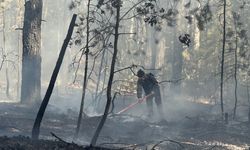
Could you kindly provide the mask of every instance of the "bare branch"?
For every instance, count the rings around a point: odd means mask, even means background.
[[[123,16],[121,16],[119,20],[121,20],[132,10],[137,6],[146,0],[142,0],[132,6],[128,11],[123,14]]]
[[[151,149],[151,150],[155,150],[156,146],[157,146],[162,143],[165,142],[170,142],[178,144],[181,148],[182,146],[182,149],[186,148],[181,144],[181,142],[176,141],[168,139],[160,141],[154,145]]]
[[[133,34],[136,35],[136,33],[119,33],[119,35],[124,35],[131,34],[129,35]]]
[[[184,78],[179,78],[181,79],[171,80],[164,80],[159,82],[159,84],[166,82],[169,82],[172,83],[170,82],[174,83],[178,83],[180,81],[186,79]]]
[[[65,143],[66,144],[71,144],[63,140],[55,134],[52,132],[50,132],[50,134],[61,142]]]
[[[115,73],[128,69],[136,68],[138,66],[133,64],[129,66],[115,71],[113,72]]]

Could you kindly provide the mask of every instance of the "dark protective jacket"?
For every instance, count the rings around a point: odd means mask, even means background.
[[[137,84],[137,97],[140,98],[142,97],[142,89],[143,89],[146,95],[150,94],[151,92],[155,90],[159,90],[159,87],[158,82],[153,75],[149,73],[150,74],[145,74],[145,75],[144,79],[140,78],[138,79]]]

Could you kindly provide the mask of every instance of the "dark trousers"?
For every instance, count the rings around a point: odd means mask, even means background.
[[[162,102],[161,97],[160,90],[159,86],[157,86],[153,88],[152,92],[154,92],[154,94],[148,97],[146,101],[148,110],[148,115],[153,115],[153,98],[155,102],[156,103],[158,112],[161,118],[162,117],[163,117]],[[147,95],[151,93],[146,93]]]

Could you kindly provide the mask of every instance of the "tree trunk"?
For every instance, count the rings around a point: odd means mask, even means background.
[[[11,99],[9,98],[11,98],[9,90],[10,88],[9,76],[8,65],[8,61],[4,61],[6,62],[2,62],[6,64],[5,72],[6,78],[6,94],[7,98]],[[5,27],[5,11],[4,9],[6,8],[3,8],[3,51],[5,56],[3,57],[7,57],[6,42]]]
[[[177,31],[177,27],[175,27],[174,45],[173,52],[172,70],[172,80],[174,81],[182,78],[182,74],[183,58],[182,56],[183,48],[181,44],[178,40]],[[170,88],[172,92],[176,93],[180,93],[181,91],[181,83],[179,82],[177,83],[171,83]]]
[[[84,102],[86,93],[87,83],[87,78],[88,64],[89,48],[89,17],[90,11],[89,13],[90,5],[90,0],[88,0],[87,9],[87,19],[86,17],[87,22],[86,25],[87,23],[86,39],[86,43],[85,60],[85,67],[84,78],[83,85],[81,102],[79,114],[78,119],[77,126],[74,138],[77,139],[78,137],[79,132],[81,124],[82,117],[84,106]],[[84,54],[84,51],[83,52]]]
[[[20,85],[21,75],[21,61],[20,57],[17,58],[18,63],[17,68],[18,73],[17,74],[17,81],[16,86],[17,94],[16,99],[19,100],[20,100],[20,87],[21,83]],[[18,15],[17,14],[18,18],[17,20],[16,20],[19,28],[20,27],[22,26],[23,15],[23,12],[21,11],[24,4],[25,3],[21,0],[18,0],[17,4],[18,6],[18,11],[17,9]],[[20,56],[21,56],[22,52],[21,53],[22,49],[22,30],[18,30],[17,37],[18,35],[18,39],[17,52],[18,56]]]
[[[250,100],[249,89],[249,84],[247,82],[247,96],[248,104],[250,104]],[[248,110],[248,121],[250,124],[250,105],[247,107],[249,107]]]
[[[100,92],[97,97],[97,101],[95,109],[96,109],[98,113],[100,109],[101,111],[102,109],[102,107],[100,107],[102,103],[101,102],[103,99],[102,95],[106,87],[104,86],[106,86],[105,82],[106,84],[107,74],[107,70],[109,69],[106,69],[110,66],[108,66],[108,62],[109,58],[108,53],[106,53],[106,59],[104,55],[104,62],[105,60],[104,65],[103,69],[104,67],[103,78],[103,82]]]
[[[149,39],[150,44],[151,54],[151,62],[150,67],[151,69],[156,69],[156,64],[158,52],[157,45],[157,40],[158,40],[156,36],[156,32],[158,32],[152,27],[150,27],[150,33],[149,37],[150,35],[150,41]],[[156,73],[155,70],[151,71],[154,73]]]
[[[91,141],[90,146],[94,146],[95,145],[102,128],[106,120],[109,110],[112,98],[111,95],[112,85],[114,74],[115,65],[117,56],[118,48],[118,41],[119,35],[118,30],[119,32],[120,13],[120,4],[121,0],[119,0],[117,5],[118,5],[116,9],[116,21],[114,37],[114,51],[111,64],[110,74],[108,83],[107,92],[107,102],[105,108],[104,114],[101,120],[93,137]]]
[[[74,14],[71,21],[66,38],[65,39],[60,52],[57,62],[52,75],[51,78],[49,85],[44,98],[42,102],[36,117],[36,119],[33,126],[32,133],[32,139],[33,139],[37,140],[39,136],[40,129],[40,125],[45,111],[49,101],[51,95],[57,78],[59,72],[64,56],[66,50],[69,42],[71,38],[74,28],[75,22],[77,15]]]
[[[220,89],[220,93],[221,109],[222,117],[224,117],[224,113],[223,98],[223,82],[224,78],[223,80],[224,74],[224,59],[225,47],[226,33],[225,35],[226,25],[226,0],[224,0],[223,13],[223,19],[224,17],[223,24],[223,44],[222,51],[221,66],[221,78]]]
[[[11,98],[9,90],[10,88],[9,75],[8,67],[8,63],[6,63],[6,68],[5,72],[6,76],[6,94],[7,98],[11,99]]]
[[[174,28],[173,45],[173,53],[172,58],[173,56],[172,63],[172,71],[171,78],[173,81],[178,80],[182,78],[183,58],[182,54],[183,50],[183,46],[181,42],[179,40],[179,35],[177,34],[181,33],[178,31],[183,31],[183,29],[185,33],[186,29],[186,25],[184,28],[184,22],[182,18],[182,15],[179,14],[177,17],[177,23]],[[181,90],[181,82],[177,82],[177,83],[172,82],[170,85],[170,90],[172,94],[180,94]],[[184,3],[184,1],[176,1],[176,8],[180,9],[183,13],[186,10],[182,7]]]
[[[20,96],[20,64],[21,66],[20,61],[21,60],[19,56],[17,62],[18,63],[17,66],[17,77],[16,90],[17,94],[16,95],[16,99],[19,100]],[[17,45],[18,49],[18,56],[22,55],[21,54],[21,49],[20,47],[21,43],[20,45],[21,41],[21,37],[20,39],[21,34],[18,32],[18,47]]]
[[[34,102],[40,101],[41,97],[41,49],[41,28],[42,12],[42,8],[43,4],[42,0],[30,0],[25,3],[24,23],[23,28],[23,47],[22,68],[21,99],[21,103],[25,103]]]
[[[238,41],[237,32],[238,34],[237,28],[237,24],[236,20],[234,20],[235,22],[234,21],[235,31],[235,36],[236,34],[235,39],[235,43],[236,47],[235,48],[235,59],[234,70],[235,72],[234,73],[235,87],[234,91],[235,89],[234,93],[235,91],[234,95],[235,93],[235,102],[234,109],[233,118],[234,120],[236,116],[237,102],[238,104],[237,89],[238,91],[237,87],[238,85],[237,76],[238,64],[237,53],[238,45]]]
[[[101,62],[99,69],[98,75],[100,75],[98,77],[96,90],[95,95],[94,103],[94,107],[96,108],[100,107],[98,105],[99,102],[98,101],[98,95],[100,83],[101,77],[101,71],[103,68],[104,58],[105,54],[105,50],[104,50],[102,55]]]

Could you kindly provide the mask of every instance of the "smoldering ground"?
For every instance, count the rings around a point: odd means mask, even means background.
[[[248,134],[248,129],[246,125],[242,123],[235,122],[225,125],[219,120],[217,115],[211,115],[210,112],[216,109],[209,105],[199,104],[184,100],[183,98],[172,100],[168,96],[168,100],[164,102],[164,116],[168,122],[164,124],[159,123],[156,111],[154,117],[149,119],[144,117],[145,112],[147,107],[145,103],[139,104],[119,115],[109,115],[98,140],[98,145],[125,147],[129,145],[133,147],[134,146],[139,148],[152,147],[159,142],[163,142],[157,146],[159,147],[172,149],[173,148],[181,149],[184,147],[188,149],[201,148],[207,148],[215,146],[219,149],[243,149],[249,141]],[[68,142],[72,141],[76,126],[79,107],[75,104],[81,101],[76,97],[63,98],[54,96],[52,98],[45,115],[41,128],[41,139],[56,139],[49,133],[51,132]],[[1,103],[1,134],[11,136],[21,135],[30,136],[32,125],[35,117],[36,111],[35,109],[27,109],[26,105]],[[87,112],[88,117],[83,119],[78,140],[73,142],[83,145],[88,145],[101,118],[101,113],[91,112],[90,108]],[[136,101],[136,97],[128,97],[127,102],[122,103],[120,105],[115,105],[114,112],[115,112],[127,106],[132,102]],[[90,107],[89,101],[92,99],[87,97],[86,102],[86,106]],[[125,100],[118,96],[116,101]],[[102,101],[105,103],[105,96]],[[157,106],[154,106],[154,110],[156,110]]]

